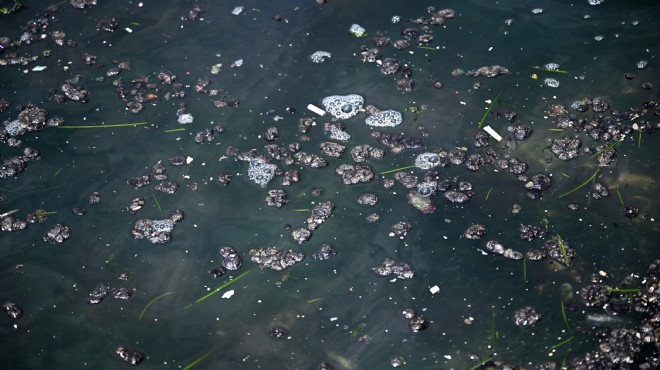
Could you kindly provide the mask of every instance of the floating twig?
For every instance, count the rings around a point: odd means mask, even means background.
[[[174,291],[170,291],[172,292],[167,292],[156,297],[146,304],[139,316],[138,319],[142,319],[147,309],[154,303],[158,300],[168,295],[175,293]]]
[[[241,279],[251,271],[252,270],[248,270],[246,271],[235,278],[230,280],[226,283],[220,286],[213,290],[209,293],[201,297],[194,302],[184,307],[184,308],[188,308],[192,306],[194,304],[201,302],[206,299],[232,284]]]
[[[567,192],[560,195],[559,198],[561,198],[570,194],[578,190],[586,185],[590,182],[597,176],[601,169],[602,168],[597,168],[597,169],[592,176],[583,183],[578,186],[575,188]]]
[[[118,124],[96,125],[65,125],[57,126],[57,128],[70,129],[88,129],[105,128],[128,127],[148,124],[150,122],[135,122],[137,123]]]
[[[412,166],[408,166],[394,169],[386,171],[379,173],[382,175],[387,174],[404,170],[413,168],[417,168],[416,167],[415,165],[410,165]]]

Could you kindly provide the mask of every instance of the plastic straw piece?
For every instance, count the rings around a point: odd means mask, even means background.
[[[325,116],[326,112],[322,109],[312,104],[308,104],[307,109],[321,116]]]
[[[485,131],[494,138],[498,141],[502,141],[502,137],[494,130],[489,126],[488,125],[483,127],[484,131]]]

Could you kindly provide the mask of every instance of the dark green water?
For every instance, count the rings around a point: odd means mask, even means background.
[[[617,161],[601,170],[598,181],[610,187],[610,198],[588,201],[586,187],[566,197],[558,197],[588,179],[597,168],[587,156],[545,163],[549,141],[561,135],[545,112],[555,103],[567,106],[583,97],[608,99],[613,110],[626,111],[658,97],[657,47],[660,43],[659,9],[655,1],[589,3],[544,1],[452,1],[446,2],[331,0],[321,7],[312,1],[201,2],[203,21],[180,21],[195,3],[187,1],[136,2],[98,0],[101,4],[81,11],[62,3],[49,30],[62,30],[79,44],[73,48],[59,47],[49,39],[16,49],[20,54],[37,55],[50,48],[53,55],[26,67],[0,66],[0,97],[12,104],[0,121],[16,120],[16,107],[31,101],[72,125],[100,125],[148,121],[150,125],[102,129],[49,129],[21,136],[21,148],[0,147],[3,161],[28,146],[38,149],[43,156],[15,178],[0,179],[0,213],[19,208],[18,219],[37,209],[54,212],[44,224],[30,224],[26,230],[0,233],[0,299],[18,302],[25,314],[16,321],[2,314],[0,360],[6,369],[113,369],[123,366],[112,352],[119,344],[146,354],[142,369],[182,368],[208,353],[195,369],[315,369],[325,360],[336,369],[388,369],[391,356],[405,355],[410,369],[468,369],[477,364],[468,355],[499,359],[531,369],[546,360],[561,362],[568,348],[563,345],[549,358],[548,348],[568,338],[561,312],[562,300],[579,308],[567,314],[570,325],[586,327],[569,346],[568,359],[598,347],[585,314],[604,313],[600,308],[584,308],[573,294],[587,283],[588,276],[603,270],[614,287],[628,274],[642,274],[657,257],[658,223],[622,217],[616,185],[624,202],[657,218],[660,212],[656,199],[658,166],[657,135],[629,135],[618,146]],[[407,204],[403,187],[383,188],[384,174],[370,183],[346,187],[332,171],[339,163],[352,163],[349,152],[322,170],[276,163],[283,170],[300,169],[301,182],[282,188],[277,177],[265,189],[247,180],[247,164],[223,156],[227,147],[261,150],[268,143],[259,137],[270,126],[279,127],[279,146],[296,141],[298,118],[313,115],[304,108],[310,103],[319,106],[325,95],[360,93],[368,104],[404,112],[404,124],[384,131],[419,136],[421,125],[428,133],[425,147],[367,162],[377,173],[414,164],[416,154],[439,148],[468,147],[469,153],[482,153],[472,139],[490,101],[502,93],[492,110],[510,109],[535,132],[510,154],[529,164],[528,174],[545,173],[554,181],[541,200],[528,200],[521,182],[490,165],[473,174],[460,165],[439,169],[442,178],[471,181],[476,195],[462,207],[447,202],[441,194],[432,198],[438,210],[426,216]],[[433,29],[435,50],[383,48],[384,55],[411,65],[416,90],[406,94],[396,91],[394,77],[381,75],[375,65],[361,62],[360,47],[379,31],[397,40],[406,19],[427,16],[426,6],[455,9],[457,17]],[[187,86],[187,98],[159,102],[135,116],[126,111],[108,77],[102,84],[93,80],[112,66],[112,59],[131,61],[131,69],[119,74],[124,82],[146,74],[153,82],[161,69],[171,70]],[[156,194],[164,215],[180,208],[186,219],[174,228],[172,243],[160,246],[131,238],[130,231],[137,218],[163,218],[147,188],[136,190],[125,181],[146,174],[157,161],[164,161],[169,178],[182,184],[176,195]],[[539,248],[544,240],[522,241],[518,236],[519,224],[545,225],[550,233],[570,241],[578,256],[570,267],[556,270],[547,260],[527,263],[525,285],[523,262],[481,253],[487,239],[498,239],[506,246],[523,252]],[[229,279],[229,275],[215,281],[207,271],[220,264],[219,246],[233,245],[243,257],[247,275],[227,289],[236,290],[232,299],[220,299],[221,292],[188,308],[183,308]],[[284,274],[258,268],[248,257],[247,250],[269,246],[306,252],[307,259]],[[311,208],[319,201],[332,201],[336,206],[333,216],[317,229],[307,245],[294,245],[283,225],[303,226]],[[24,24],[46,8],[48,2],[28,1],[20,12],[0,17],[0,35],[18,39]],[[49,102],[48,92],[76,75],[90,93],[89,104]],[[128,302],[107,298],[99,305],[87,305],[85,298],[99,281],[135,289]],[[387,256],[410,264],[416,272],[414,279],[391,281],[370,271]],[[242,102],[237,109],[215,107],[210,96],[195,93],[192,86],[203,77]],[[365,143],[377,146],[360,115],[345,122],[351,137],[346,149]],[[499,64],[512,72],[496,78],[451,77],[453,68],[471,69]],[[55,222],[70,226],[73,237],[58,246],[41,242],[41,235]],[[514,326],[512,312],[531,304],[544,318],[529,329]],[[412,306],[431,322],[427,331],[412,333],[400,312]],[[320,128],[329,118],[319,118],[302,150],[319,155],[318,145],[327,139]],[[290,201],[283,209],[268,208],[263,201],[268,189],[284,188]],[[194,133],[222,122],[226,130],[211,143],[194,144]],[[314,261],[310,255],[324,242],[330,242],[340,254],[329,261]],[[388,237],[391,224],[410,219],[414,228],[402,239]],[[467,240],[461,235],[473,222],[485,225],[489,231],[482,240]],[[96,31],[96,23],[106,17],[117,17],[120,27],[113,33]],[[179,126],[175,113],[182,101],[196,120],[191,124]],[[136,217],[125,212],[128,202],[139,195],[148,202]],[[369,191],[381,199],[374,208],[357,205],[354,198]],[[193,157],[193,164],[176,168],[165,163],[173,154]],[[282,325],[290,331],[290,339],[270,339],[267,329]],[[316,50],[330,51],[333,58],[318,65],[307,59]],[[79,57],[84,51],[96,55],[105,67],[86,66]],[[509,122],[489,116],[485,122],[504,135]],[[353,22],[366,28],[370,36],[357,39],[347,32]],[[212,178],[225,171],[235,175],[231,184],[224,188]],[[558,63],[565,74],[532,69],[550,62]],[[87,196],[94,191],[101,193],[101,204],[87,206]],[[410,106],[428,106],[417,118],[404,110]],[[149,307],[142,319],[137,319],[148,301],[172,291]],[[561,81],[557,89],[542,85],[548,76]],[[382,217],[378,223],[367,223],[365,216],[376,211]],[[70,210],[83,205],[88,211],[84,217],[74,216]],[[210,75],[211,65],[224,63],[220,74]],[[234,70],[227,67],[241,57],[245,65]],[[580,210],[568,211],[567,203],[577,199]],[[240,16],[230,14],[237,4],[246,7]],[[522,205],[522,214],[510,214],[513,203]],[[37,65],[49,67],[43,72],[23,72]],[[444,81],[445,89],[434,89],[431,80]],[[325,192],[313,198],[310,190],[321,186]],[[659,120],[649,112],[642,118],[654,123]],[[129,275],[128,282],[115,279],[123,271]],[[639,60],[650,61],[645,69],[635,67]],[[433,296],[428,289],[436,284],[442,290]],[[651,91],[640,88],[643,82],[653,83]],[[623,77],[627,71],[636,75],[630,82]],[[584,145],[594,145],[584,133]],[[393,14],[403,21],[392,25]],[[186,131],[164,132],[184,126]],[[359,335],[349,334],[364,325]]]

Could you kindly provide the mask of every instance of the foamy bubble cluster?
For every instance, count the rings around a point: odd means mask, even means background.
[[[193,123],[194,118],[191,114],[187,113],[183,114],[181,114],[177,119],[178,123],[183,124]]]
[[[559,87],[560,84],[559,81],[553,78],[547,78],[543,81],[546,86],[555,88]]]
[[[588,0],[589,5],[593,5],[592,6],[603,4],[602,3],[605,1],[603,0]]]
[[[403,118],[401,113],[397,111],[393,110],[383,110],[368,117],[365,121],[366,125],[377,127],[393,127],[397,126],[402,123]]]
[[[331,58],[331,53],[330,53],[326,51],[316,51],[309,56],[309,59],[314,63],[321,63],[326,61],[327,59]]]
[[[558,70],[560,66],[556,63],[548,63],[544,65],[544,67],[545,69],[551,71]]]
[[[346,141],[350,140],[351,136],[351,135],[344,130],[341,129],[335,125],[330,126],[330,133],[329,137],[334,140]]]
[[[152,224],[154,229],[161,232],[170,232],[173,230],[174,224],[170,219],[164,219],[162,220],[152,220]]]
[[[322,100],[322,104],[327,112],[333,116],[340,119],[347,119],[356,115],[364,105],[364,99],[362,96],[355,94],[343,95],[345,96],[337,95],[328,96]]]
[[[21,123],[19,120],[15,120],[10,122],[5,126],[5,130],[9,135],[14,136],[18,136],[21,131]]]
[[[648,61],[646,60],[640,60],[636,65],[638,69],[645,69],[647,66],[648,65]]]
[[[436,153],[426,152],[418,155],[415,160],[415,166],[420,169],[427,170],[437,166],[440,164],[440,158]]]
[[[268,183],[274,176],[277,169],[276,165],[267,163],[261,160],[255,159],[250,164],[248,170],[248,177],[249,179],[262,187],[266,187]]]
[[[365,28],[364,28],[357,24],[352,24],[349,30],[350,33],[357,37],[361,37],[365,36],[366,32]]]

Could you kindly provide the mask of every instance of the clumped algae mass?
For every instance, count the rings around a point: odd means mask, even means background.
[[[1,361],[8,368],[113,368],[125,364],[142,368],[303,369],[574,369],[659,368],[660,261],[657,254],[657,136],[660,120],[658,67],[651,46],[659,44],[660,11],[655,1],[547,3],[537,8],[459,0],[432,4],[322,0],[293,4],[252,0],[237,5],[220,2],[121,2],[70,0],[47,6],[21,1],[0,1],[0,237]]]

